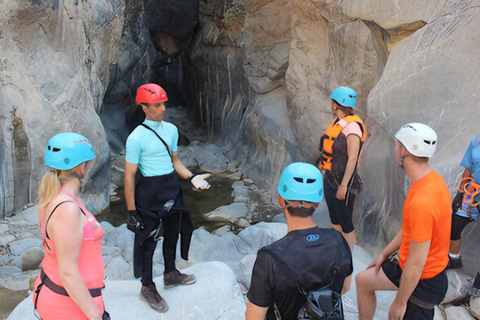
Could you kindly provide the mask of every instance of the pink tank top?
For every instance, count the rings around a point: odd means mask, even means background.
[[[100,225],[95,218],[73,194],[61,189],[60,192],[69,196],[79,207],[84,213],[86,218],[86,222],[83,229],[83,239],[78,264],[79,271],[88,289],[103,287],[104,269],[104,265],[101,248],[102,239],[104,232]],[[82,312],[70,297],[63,296],[50,291],[49,289],[43,286],[39,294],[38,311],[41,317],[45,319],[67,319],[61,317],[68,315],[68,319],[82,319],[85,317]],[[42,268],[47,276],[56,284],[63,287],[58,271],[57,258],[54,242],[46,237],[45,225],[46,221],[39,221],[42,234],[45,240],[44,245],[46,253],[42,262]],[[103,298],[100,296],[94,299],[101,312],[103,312]],[[54,219],[59,212],[55,211],[50,219]],[[35,289],[41,280],[36,280]],[[45,216],[47,220],[50,213]]]

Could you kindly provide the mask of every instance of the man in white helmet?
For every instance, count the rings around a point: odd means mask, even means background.
[[[433,319],[434,313],[434,306],[442,301],[446,293],[448,283],[445,271],[448,263],[449,237],[451,225],[451,196],[444,180],[441,176],[430,168],[428,160],[434,154],[437,143],[437,136],[431,128],[423,124],[417,123],[412,123],[402,126],[395,136],[395,155],[397,164],[404,169],[411,183],[403,208],[403,221],[402,228],[391,242],[375,260],[369,268],[356,276],[356,281],[359,315],[359,320],[373,319],[376,307],[376,300],[375,291],[387,290],[398,291],[395,299],[389,311],[389,319]]]

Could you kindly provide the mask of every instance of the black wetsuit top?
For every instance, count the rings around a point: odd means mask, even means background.
[[[316,227],[308,229],[291,231],[283,238],[274,243],[259,250],[253,271],[251,285],[248,294],[248,299],[254,304],[261,307],[269,307],[267,314],[267,319],[275,319],[273,308],[275,302],[283,319],[297,319],[297,315],[305,300],[298,290],[296,283],[307,292],[319,289],[330,284],[335,270],[338,268],[334,281],[330,287],[334,292],[341,293],[344,281],[353,271],[351,252],[347,243],[337,230],[331,229],[324,229]]]

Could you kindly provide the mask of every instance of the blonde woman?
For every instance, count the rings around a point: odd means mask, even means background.
[[[44,239],[44,246],[46,253],[41,266],[41,272],[35,283],[33,299],[36,312],[44,320],[68,319],[73,320],[105,320],[111,319],[105,311],[101,291],[103,287],[104,267],[101,250],[101,243],[104,232],[94,217],[77,198],[83,181],[87,178],[95,157],[92,143],[84,136],[74,133],[61,133],[51,138],[47,144],[45,156],[45,164],[52,169],[44,176],[39,185],[39,221]]]

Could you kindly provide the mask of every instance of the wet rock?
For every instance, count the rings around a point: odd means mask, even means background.
[[[470,297],[469,306],[469,310],[472,316],[473,316],[478,319],[480,319],[480,298],[472,296]]]
[[[467,320],[475,320],[470,314],[468,310],[462,306],[456,306],[450,305],[445,308],[445,319],[448,320],[460,320],[458,319]]]
[[[180,286],[167,290],[163,290],[163,277],[156,277],[154,280],[162,296],[170,306],[167,314],[159,314],[148,306],[139,295],[141,284],[139,280],[127,280],[123,281],[111,280],[105,281],[106,288],[102,291],[108,311],[113,319],[123,320],[140,319],[158,319],[181,320],[188,318],[197,319],[217,319],[221,320],[240,319],[244,317],[246,306],[234,273],[225,264],[218,262],[209,262],[195,265],[187,269],[180,270],[183,272],[196,275],[197,281],[194,285]],[[32,312],[33,307],[31,297],[28,297],[15,309],[7,319],[12,320],[37,320]]]
[[[43,242],[43,240],[36,238],[24,238],[26,239],[22,239],[11,242],[9,245],[10,252],[14,255],[18,256],[22,254],[28,250],[29,249],[35,247],[41,247]]]
[[[216,221],[225,221],[233,223],[239,218],[247,216],[249,209],[247,205],[243,203],[232,203],[232,204],[220,207],[217,209],[205,215],[209,220]]]
[[[470,282],[471,278],[466,276],[461,270],[453,269],[455,270],[447,270],[448,286],[447,292],[442,304],[445,304],[462,300],[464,298],[468,295],[468,292],[471,287],[471,283]]]

